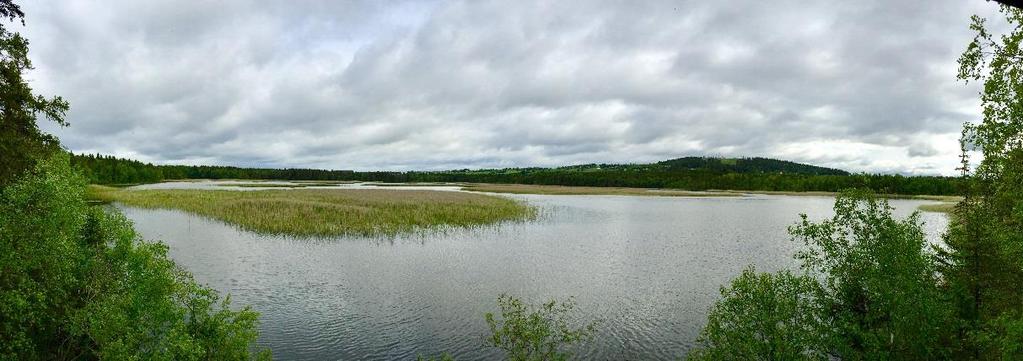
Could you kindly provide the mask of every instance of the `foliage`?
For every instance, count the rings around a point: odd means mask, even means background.
[[[484,316],[492,334],[484,340],[488,346],[499,348],[506,353],[507,359],[516,361],[567,360],[573,355],[568,348],[592,338],[596,323],[590,323],[578,328],[571,327],[568,317],[575,305],[571,300],[559,303],[553,300],[537,306],[529,305],[514,297],[502,294],[497,300],[501,311],[499,319],[492,313],[488,313]]]
[[[76,231],[85,226],[86,207],[82,200],[80,179],[51,169],[60,167],[55,160],[38,166],[47,174],[34,176],[0,190],[0,359],[12,359],[15,355],[36,357],[20,357],[28,359],[40,358],[47,349],[61,344],[71,333],[65,324],[77,307],[84,302],[79,294],[84,283],[87,256]]]
[[[122,215],[86,205],[83,199],[84,181],[70,169],[66,155],[57,152],[52,158],[37,163],[37,169],[3,190],[0,196],[0,359],[75,359],[240,360],[249,358],[251,345],[256,336],[257,314],[246,307],[237,311],[231,310],[227,298],[221,301],[215,291],[198,284],[167,257],[165,245],[142,241]]]
[[[37,115],[41,114],[63,126],[67,124],[64,117],[69,108],[68,103],[59,97],[47,98],[39,95],[35,95],[23,75],[24,71],[32,69],[32,64],[28,56],[28,41],[19,34],[9,30],[0,22],[0,105],[0,183],[0,188],[12,182],[16,176],[34,167],[35,160],[44,158],[47,153],[59,150],[59,142],[52,136],[41,132],[36,123]],[[0,0],[0,17],[9,20],[21,20],[24,16],[18,5],[9,0]]]
[[[1005,17],[1008,31],[1000,35],[989,32],[985,19],[973,16],[971,27],[977,34],[960,58],[959,79],[982,82],[980,97],[984,116],[979,124],[968,124],[964,132],[964,171],[969,169],[966,149],[974,148],[982,153],[983,159],[972,174],[966,173],[964,185],[965,200],[958,205],[953,213],[953,222],[944,238],[948,249],[942,253],[943,271],[948,291],[956,297],[956,311],[961,320],[959,332],[965,341],[963,357],[1000,359],[1023,359],[1023,312],[1023,295],[1018,288],[1023,282],[1023,48],[1023,10],[1003,5],[1000,10]]]
[[[956,336],[948,327],[953,321],[948,302],[941,292],[935,264],[916,213],[902,220],[893,218],[889,204],[863,191],[848,191],[836,198],[833,218],[813,223],[804,215],[801,223],[789,229],[790,233],[806,247],[796,255],[808,276],[796,277],[786,272],[756,275],[749,269],[722,291],[723,298],[715,306],[702,336],[703,348],[694,353],[698,359],[732,359],[731,355],[743,355],[737,359],[822,359],[833,357],[850,360],[873,359],[932,359],[949,357]]]
[[[149,208],[180,209],[227,222],[258,233],[302,236],[389,235],[408,233],[435,227],[475,227],[499,222],[531,219],[536,216],[535,208],[518,201],[496,196],[459,192],[416,190],[342,189],[310,189],[241,191],[219,190],[126,190],[92,185],[93,197],[107,201],[116,201],[127,205]]]
[[[826,335],[830,331],[826,328],[824,312],[820,307],[821,289],[815,280],[805,276],[796,276],[786,270],[775,274],[757,272],[751,266],[732,282],[730,287],[721,288],[722,300],[715,304],[708,318],[708,323],[697,342],[701,346],[688,355],[689,360],[825,360],[827,353]]]
[[[834,334],[831,349],[844,359],[934,359],[948,356],[943,348],[953,337],[948,332],[951,315],[946,301],[938,287],[936,268],[917,214],[901,220],[892,217],[890,204],[865,193],[850,191],[836,198],[834,218],[816,223],[809,222],[804,214],[802,223],[790,229],[790,233],[807,246],[796,255],[803,263],[804,270],[823,277],[823,306],[830,310],[828,315]]]

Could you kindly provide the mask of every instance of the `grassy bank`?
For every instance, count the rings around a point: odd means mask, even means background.
[[[464,190],[482,192],[520,194],[565,195],[619,195],[642,196],[671,196],[698,197],[741,196],[743,194],[727,192],[699,192],[676,190],[614,187],[590,187],[568,186],[538,185],[512,184],[472,184],[463,187]]]
[[[125,190],[107,187],[90,186],[90,197],[99,201],[116,202],[131,206],[146,208],[179,209],[226,222],[254,232],[298,236],[393,235],[440,227],[473,227],[511,220],[526,220],[535,217],[535,209],[519,202],[500,197],[457,192],[407,190],[400,191],[367,189],[308,189],[241,191],[215,190]]]

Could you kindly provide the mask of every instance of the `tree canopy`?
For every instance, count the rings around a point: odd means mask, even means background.
[[[0,107],[0,175],[0,187],[10,182],[19,174],[32,168],[36,160],[45,158],[45,154],[59,149],[59,141],[51,135],[41,132],[36,123],[37,117],[41,115],[63,126],[67,125],[65,115],[69,108],[68,102],[59,97],[48,98],[35,94],[24,77],[24,71],[32,69],[32,64],[28,56],[28,41],[17,32],[13,32],[0,21]],[[18,5],[9,0],[0,0],[0,17],[12,21],[19,20],[23,22],[24,14]]]

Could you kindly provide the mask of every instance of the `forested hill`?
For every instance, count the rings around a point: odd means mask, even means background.
[[[956,193],[955,178],[928,176],[920,177],[874,174],[853,174],[840,170],[768,158],[712,158],[688,157],[647,164],[590,164],[551,168],[519,168],[435,171],[381,172],[358,172],[341,170],[246,168],[216,166],[156,165],[102,155],[73,155],[72,161],[93,183],[104,184],[145,183],[174,179],[270,179],[293,180],[343,180],[397,182],[463,182],[657,188],[668,188],[694,190],[720,189],[774,191],[836,191],[848,188],[868,188],[881,193],[947,195]]]
[[[758,157],[748,158],[724,158],[702,157],[684,157],[655,163],[673,170],[686,170],[703,169],[726,172],[743,173],[777,173],[819,175],[850,175],[846,171],[782,160]]]

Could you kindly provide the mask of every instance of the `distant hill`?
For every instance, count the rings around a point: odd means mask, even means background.
[[[694,171],[708,171],[718,173],[760,174],[822,175],[851,175],[847,171],[782,160],[761,157],[739,158],[695,157],[683,157],[649,164],[585,164],[557,167],[552,170],[565,171],[587,172],[602,171],[664,171],[671,172]],[[528,170],[538,171],[543,170],[549,170],[553,168],[507,168],[503,169],[488,169],[476,170],[475,172],[501,172]],[[467,170],[461,172],[474,172]]]
[[[658,162],[657,165],[665,166],[670,170],[690,170],[703,169],[726,172],[741,173],[767,173],[790,174],[821,175],[849,175],[847,171],[782,160],[758,157],[746,158],[685,157],[675,159]]]

